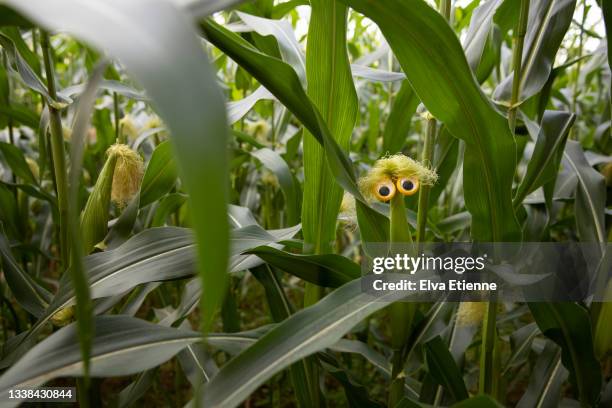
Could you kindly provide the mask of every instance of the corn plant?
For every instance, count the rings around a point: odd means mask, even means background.
[[[19,405],[8,397],[13,390],[41,387],[76,387],[79,406],[326,407],[498,407],[612,406],[612,291],[610,262],[612,159],[609,33],[612,22],[612,4],[606,0],[252,0],[0,0],[0,382],[0,406]],[[595,297],[572,301],[505,301],[491,297],[479,302],[411,301],[393,292],[376,298],[363,289],[371,244],[408,244],[414,253],[428,243],[595,243]]]

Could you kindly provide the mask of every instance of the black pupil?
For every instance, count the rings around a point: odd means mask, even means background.
[[[402,183],[403,190],[409,191],[413,189],[414,187],[414,186],[413,182],[407,180]]]
[[[379,189],[379,192],[381,196],[388,196],[390,194],[390,190],[389,187],[385,186],[381,186]]]

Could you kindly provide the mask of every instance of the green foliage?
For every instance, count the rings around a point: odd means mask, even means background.
[[[0,0],[0,399],[11,389],[40,386],[78,386],[80,406],[232,406],[369,407],[494,407],[603,406],[609,403],[610,301],[556,302],[421,303],[398,292],[379,299],[364,291],[362,262],[368,262],[376,243],[440,242],[595,242],[589,256],[599,263],[588,280],[604,300],[610,300],[609,269],[612,154],[609,35],[612,15],[609,1],[488,0],[431,2],[422,0],[271,0],[241,1]],[[399,153],[426,162],[433,183],[412,196],[397,195],[389,202],[378,202],[363,188],[378,159]],[[118,145],[134,159],[128,167],[112,152]]]

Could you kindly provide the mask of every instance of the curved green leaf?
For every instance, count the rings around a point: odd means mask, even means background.
[[[429,374],[435,379],[437,383],[445,387],[452,396],[455,401],[461,401],[469,397],[462,375],[445,343],[440,336],[437,336],[425,344],[425,358]]]
[[[131,99],[148,101],[148,98],[144,94],[144,93],[118,81],[112,80],[102,80],[98,88],[125,96]],[[57,93],[69,98],[71,98],[82,93],[85,87],[85,84],[77,84],[63,89]]]
[[[514,200],[515,206],[519,205],[527,195],[548,182],[555,179],[558,172],[558,169],[569,131],[575,120],[575,116],[569,112],[545,111],[532,155],[528,163],[527,170],[515,194]]]
[[[255,268],[250,269],[251,272],[262,285],[265,291],[269,309],[273,320],[276,322],[281,322],[293,314],[294,309],[283,288],[281,281],[274,271],[267,265],[262,265]],[[301,407],[307,407],[315,405],[310,391],[315,387],[312,373],[308,368],[306,360],[300,360],[289,367],[289,371],[296,396]]]
[[[363,292],[361,280],[356,280],[339,288],[314,305],[298,312],[273,328],[250,347],[228,362],[210,382],[203,388],[203,404],[208,407],[234,407],[241,403],[248,395],[269,378],[298,360],[332,345],[356,324],[370,314],[387,306],[389,301],[397,300],[398,294],[387,295],[383,298],[375,298]]]
[[[227,103],[228,119],[228,123],[232,124],[238,121],[248,113],[258,101],[273,99],[274,97],[267,89],[262,86],[260,86],[248,96],[240,100]]]
[[[319,286],[336,288],[361,276],[361,270],[359,265],[340,255],[331,254],[317,255],[300,255],[288,253],[268,246],[262,246],[247,251],[246,253],[256,255],[267,263],[283,270],[308,282],[316,284]]]
[[[19,148],[11,144],[3,142],[0,142],[0,151],[8,165],[14,174],[24,180],[26,183],[37,184],[37,182],[28,165],[23,154]]]
[[[40,93],[48,104],[59,109],[63,108],[72,102],[72,100],[63,96],[59,95],[59,100],[55,100],[52,98],[43,82],[35,71],[28,63],[24,57],[20,53],[13,39],[3,33],[0,33],[0,46],[2,46],[10,59],[14,64],[23,82],[30,88],[36,92]],[[10,4],[10,0],[6,2]]]
[[[92,254],[84,258],[84,267],[88,274],[91,298],[94,299],[122,294],[136,286],[145,283],[185,278],[196,273],[196,248],[193,231],[184,228],[172,227],[161,227],[148,229],[136,235],[114,250]],[[248,249],[290,238],[299,230],[299,226],[291,229],[267,232],[257,225],[253,225],[232,231],[231,246],[232,264],[243,266],[247,256],[240,254]],[[37,334],[44,325],[58,311],[73,304],[75,300],[74,290],[69,280],[64,275],[60,284],[60,288],[42,317],[32,326],[26,339]],[[5,367],[24,352],[25,342],[24,340],[19,349],[0,362],[0,367]],[[197,302],[201,297],[199,291],[190,298]]]
[[[405,79],[405,75],[400,72],[395,72],[372,68],[364,65],[356,64],[352,64],[350,66],[352,75],[355,77],[366,79],[370,81],[377,82],[389,82],[402,81]]]
[[[0,263],[3,267],[4,276],[9,287],[14,297],[21,306],[30,313],[39,318],[48,306],[52,297],[51,293],[36,283],[33,278],[24,271],[19,265],[13,256],[10,249],[9,243],[0,224]]]
[[[198,264],[206,294],[202,299],[203,326],[209,323],[224,293],[227,275],[219,272],[226,269],[228,254],[228,227],[226,214],[228,170],[226,149],[227,133],[225,106],[210,66],[189,20],[169,2],[161,1],[137,0],[126,2],[119,0],[98,0],[75,3],[69,0],[37,0],[26,2],[15,0],[4,0],[5,3],[49,29],[62,30],[108,52],[122,62],[130,73],[143,85],[171,132],[180,171],[186,190],[190,193],[192,218],[198,241]]]
[[[154,367],[166,361],[188,345],[202,340],[201,334],[196,332],[169,328],[126,316],[99,316],[94,319],[95,336],[92,343],[90,372],[93,377],[107,377],[130,375]],[[77,339],[76,324],[71,324],[50,336],[35,346],[0,377],[0,395],[6,402],[9,390],[18,387],[34,387],[42,384],[53,378],[71,376],[82,376],[83,368]]]
[[[408,81],[404,80],[393,102],[388,119],[383,132],[383,152],[393,154],[401,151],[406,142],[411,124],[413,116],[420,101]]]
[[[297,117],[308,130],[325,149],[325,156],[329,168],[340,185],[357,199],[357,210],[361,232],[367,231],[372,240],[378,242],[384,241],[388,235],[384,229],[388,223],[388,219],[370,208],[359,190],[351,162],[330,133],[329,129],[317,109],[306,94],[294,70],[288,65],[279,59],[265,55],[239,36],[227,30],[209,18],[200,24],[207,39],[234,60],[252,75]]]
[[[456,404],[452,405],[452,408],[501,408],[504,406],[492,398],[486,395],[479,395],[460,402]]]
[[[519,5],[517,0],[493,0],[480,4],[473,12],[463,45],[468,63],[480,82],[484,80],[499,60],[500,56],[501,42],[501,38],[497,39],[496,33],[499,29],[501,35],[504,35],[510,27],[514,27],[518,18]]]
[[[546,83],[550,75],[556,54],[571,22],[577,0],[561,0],[557,1],[545,0],[535,0],[530,2],[528,28],[524,43],[519,90],[520,99],[518,104],[539,92]],[[496,88],[493,96],[496,101],[508,104],[511,98],[513,77],[513,72],[510,72],[506,78]]]
[[[553,342],[547,342],[535,363],[529,383],[525,392],[517,404],[517,408],[532,408],[551,407],[558,406],[561,395],[561,387],[566,378],[568,373],[561,363],[561,356],[560,349]]]
[[[377,23],[390,45],[417,95],[432,114],[444,123],[452,135],[465,140],[464,173],[464,193],[466,206],[472,215],[472,237],[481,241],[514,241],[520,238],[521,232],[512,207],[511,197],[512,181],[515,169],[515,144],[505,119],[497,111],[478,86],[468,65],[466,58],[455,34],[442,16],[422,0],[405,1],[391,0],[380,2],[365,0],[342,0]]]
[[[173,159],[172,145],[167,140],[158,145],[155,149],[148,163],[144,174],[140,191],[140,206],[143,207],[157,200],[169,192],[176,183],[177,173],[176,164]]]
[[[587,310],[578,304],[569,302],[558,302],[554,303],[527,303],[541,332],[561,347],[563,364],[570,372],[570,380],[577,390],[582,403],[586,405],[595,406],[601,392],[602,378],[601,369],[594,352],[590,318]]]
[[[258,159],[266,168],[274,173],[278,180],[281,189],[285,197],[287,213],[286,225],[296,225],[299,221],[299,204],[300,192],[299,188],[288,165],[280,154],[268,148],[262,148],[252,152],[251,155]]]
[[[308,34],[306,75],[308,82],[308,95],[321,114],[324,122],[340,148],[347,151],[358,111],[356,92],[352,78],[346,46],[347,8],[338,2],[323,0],[311,0],[311,13]],[[302,216],[305,251],[319,254],[330,252],[331,244],[335,240],[336,223],[343,192],[336,183],[329,168],[325,165],[326,157],[329,153],[312,138],[306,137],[303,142],[304,156],[304,192],[302,208]]]
[[[295,36],[293,28],[290,22],[286,20],[277,20],[264,18],[237,11],[236,13],[243,22],[257,33],[263,36],[274,36],[278,43],[283,60],[292,66],[295,70],[299,78],[304,82],[306,78],[306,62],[304,54],[300,45]]]
[[[588,242],[598,242],[602,243],[607,242],[606,236],[605,219],[604,211],[606,200],[606,190],[604,177],[590,166],[579,143],[574,141],[568,141],[564,153],[564,160],[576,175],[578,180],[578,186],[575,193],[576,202],[575,200],[576,223],[581,240]]]

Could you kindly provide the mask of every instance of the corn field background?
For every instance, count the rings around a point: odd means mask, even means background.
[[[360,262],[367,258],[366,242],[600,242],[602,265],[609,265],[612,211],[611,57],[608,53],[612,2],[605,0],[265,0],[0,0],[0,407],[19,405],[6,397],[11,389],[51,386],[76,387],[81,407],[264,407],[612,407],[612,302],[398,302],[391,304],[374,300],[362,291]],[[401,152],[437,172],[437,181],[386,203],[368,199],[361,181],[382,157]],[[609,270],[604,270],[606,299],[612,298]],[[393,204],[403,209],[398,225]]]

